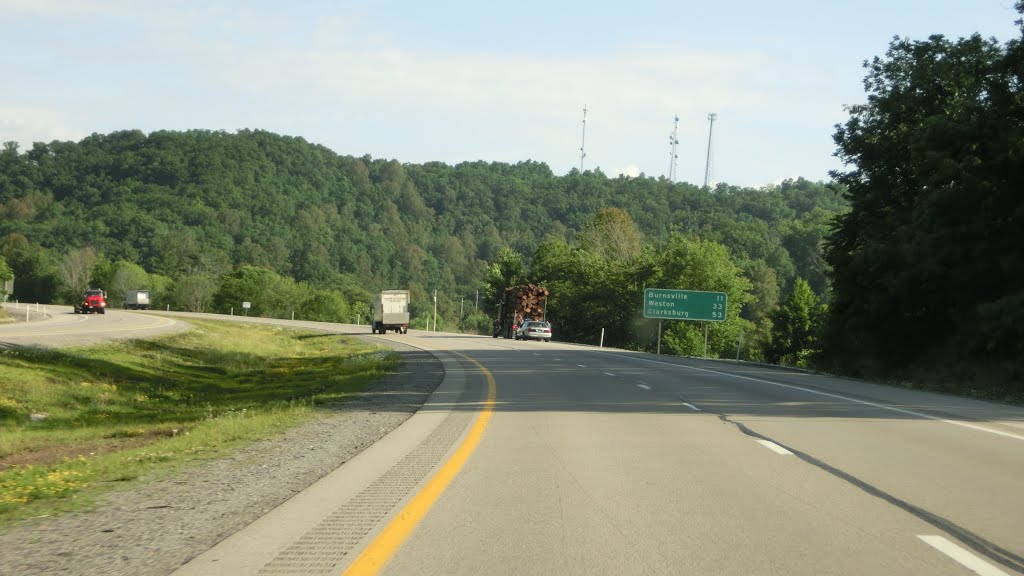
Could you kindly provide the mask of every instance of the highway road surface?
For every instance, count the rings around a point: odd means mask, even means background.
[[[109,308],[105,314],[74,314],[72,306],[5,303],[4,308],[10,316],[19,321],[0,325],[0,346],[9,345],[73,346],[93,344],[114,339],[143,338],[188,329],[188,324],[170,317],[161,317]]]
[[[178,576],[224,574],[296,575],[301,574],[577,574],[984,575],[1021,574],[1024,567],[1024,409],[768,367],[667,357],[580,346],[410,331],[407,335],[385,335],[434,352],[445,365],[445,380],[416,416],[305,491],[182,567]],[[336,330],[369,332],[365,327],[335,326]]]

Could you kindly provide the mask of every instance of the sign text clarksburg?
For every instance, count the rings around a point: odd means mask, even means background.
[[[644,292],[643,316],[647,318],[660,319],[713,321],[725,321],[726,315],[727,294],[723,292],[713,292],[648,288]]]

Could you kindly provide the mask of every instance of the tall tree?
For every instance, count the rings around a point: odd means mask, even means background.
[[[832,268],[833,295],[828,334],[828,357],[842,369],[872,374],[944,372],[952,379],[985,377],[995,393],[1009,393],[1012,381],[1023,394],[1020,358],[1024,356],[1024,259],[1024,138],[1024,52],[1020,38],[1004,44],[975,35],[955,41],[936,35],[924,41],[893,40],[885,56],[866,63],[868,102],[849,108],[850,119],[835,132],[838,155],[850,169],[833,175],[845,186],[852,210],[841,217],[827,247],[827,259]]]
[[[122,304],[128,292],[132,290],[147,289],[152,290],[153,286],[150,286],[149,275],[142,267],[134,263],[121,261],[114,265],[108,290],[111,301],[116,305]]]
[[[772,362],[780,362],[793,365],[800,363],[802,353],[817,350],[821,321],[824,309],[819,299],[814,293],[806,280],[797,278],[789,295],[773,315],[772,341],[766,358]]]
[[[97,256],[92,247],[87,246],[67,253],[58,265],[58,271],[65,290],[66,296],[72,300],[79,297],[89,286],[92,270],[97,261]]]
[[[195,274],[182,277],[175,283],[171,297],[175,308],[191,312],[208,312],[213,310],[213,297],[218,287],[216,279],[209,274]]]
[[[576,239],[577,245],[609,262],[624,263],[636,258],[643,251],[644,243],[642,237],[629,213],[621,208],[604,208],[599,211],[592,221],[581,230]]]
[[[726,247],[715,242],[682,235],[674,235],[660,252],[658,259],[659,274],[652,280],[657,288],[723,292],[727,294],[726,320],[722,322],[711,322],[671,321],[665,330],[663,344],[672,353],[683,355],[703,355],[705,327],[709,330],[708,349],[710,356],[716,357],[734,352],[741,332],[751,332],[754,325],[740,317],[740,311],[754,298],[750,295],[751,283],[743,274],[741,270],[730,258]]]

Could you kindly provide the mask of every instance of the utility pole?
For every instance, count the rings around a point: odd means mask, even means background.
[[[586,119],[588,109],[586,104],[583,109],[582,136],[580,151],[580,171],[582,174],[584,165],[584,160],[586,156],[585,149]]]
[[[707,151],[706,165],[704,183],[704,188],[708,188],[711,181],[712,169],[712,141],[713,127],[714,123],[717,118],[717,114],[715,113],[708,114],[709,126],[709,131]]]
[[[678,126],[679,118],[677,114],[674,119],[674,124],[673,129],[670,135],[670,165],[668,177],[670,182],[674,182],[676,178],[677,162],[678,157],[677,152],[677,147],[679,142],[678,137]]]
[[[433,295],[434,312],[433,317],[433,326],[432,331],[436,332],[437,308],[437,291],[435,288]]]

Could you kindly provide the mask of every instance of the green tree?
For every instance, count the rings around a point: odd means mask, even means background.
[[[48,251],[40,246],[32,244],[21,234],[9,234],[0,245],[0,252],[8,262],[16,278],[13,297],[21,301],[55,302],[58,296],[59,282],[56,269]]]
[[[789,295],[773,315],[772,343],[768,353],[768,360],[772,362],[795,365],[808,354],[818,349],[819,334],[824,308],[806,280],[797,278]]]
[[[643,239],[632,218],[627,211],[620,208],[605,208],[598,212],[592,221],[580,231],[576,239],[577,246],[592,253],[609,262],[625,263],[640,255],[644,247]]]
[[[14,279],[14,275],[13,271],[7,263],[6,259],[0,254],[0,282],[10,281],[10,280]]]
[[[109,299],[116,306],[123,304],[128,291],[134,290],[145,289],[152,291],[149,275],[140,265],[130,262],[121,261],[113,264],[111,278],[107,284]]]
[[[754,326],[750,322],[741,318],[740,313],[744,306],[752,301],[750,280],[743,276],[741,269],[731,260],[726,247],[716,242],[675,234],[658,254],[658,274],[654,277],[652,286],[657,288],[725,292],[727,296],[726,320],[722,322],[699,322],[681,321],[669,322],[663,330],[662,346],[672,354],[698,356],[703,354],[705,327],[708,332],[708,353],[710,357],[734,356],[740,333],[744,332],[749,334]]]
[[[849,108],[850,119],[835,131],[838,155],[850,169],[835,174],[852,206],[849,212],[841,216],[825,250],[833,272],[826,355],[834,365],[850,372],[885,376],[923,374],[945,376],[950,383],[983,380],[990,393],[1024,395],[1024,377],[1019,359],[1024,356],[1024,228],[1019,221],[1024,210],[1024,97],[1024,46],[1019,38],[1005,44],[975,35],[954,41],[935,35],[924,41],[893,40],[885,56],[866,63],[868,102]]]
[[[505,288],[522,284],[526,281],[526,271],[522,254],[504,247],[499,253],[493,263],[488,267],[484,285],[485,301],[493,306],[498,304]]]
[[[341,293],[333,290],[316,289],[311,291],[309,295],[302,303],[295,317],[305,320],[328,322],[346,322],[349,318],[349,307]]]
[[[192,312],[207,312],[214,311],[214,295],[218,287],[217,279],[208,274],[195,274],[183,276],[179,278],[171,291],[171,305],[176,309]]]
[[[213,296],[214,310],[220,313],[225,313],[231,310],[241,313],[243,303],[248,302],[250,307],[246,314],[256,316],[267,316],[272,307],[268,305],[267,298],[279,276],[272,271],[264,268],[252,266],[242,266],[237,270],[221,277],[218,289]]]
[[[98,258],[92,247],[88,246],[68,252],[61,260],[57,268],[61,282],[65,290],[65,297],[72,301],[80,297],[89,286],[93,267],[96,263]]]

